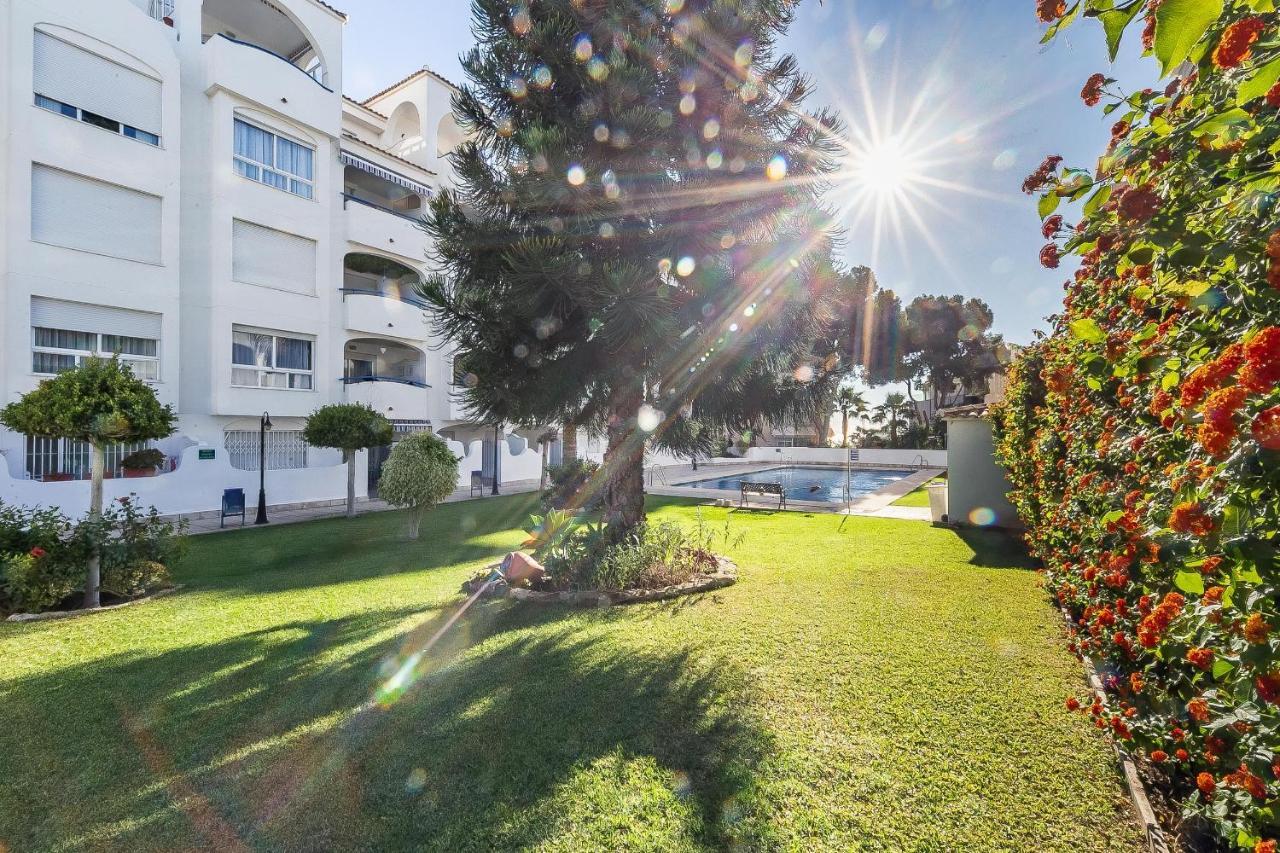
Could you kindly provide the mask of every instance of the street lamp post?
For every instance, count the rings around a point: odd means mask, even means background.
[[[265,490],[265,434],[273,428],[268,412],[264,412],[260,420],[260,486],[258,498],[257,512],[255,525],[263,525],[268,523]]]
[[[499,470],[500,450],[499,445],[500,429],[500,425],[495,424],[495,437],[493,457],[493,470],[492,495],[499,495]]]

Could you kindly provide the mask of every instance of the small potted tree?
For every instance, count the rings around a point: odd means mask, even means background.
[[[155,448],[146,448],[129,454],[122,459],[120,465],[125,477],[128,478],[147,477],[155,475],[165,459],[164,453]]]
[[[384,464],[378,486],[378,495],[392,505],[410,510],[409,539],[418,539],[423,514],[450,495],[458,485],[458,458],[450,452],[445,442],[432,433],[417,433],[397,443]]]
[[[367,405],[353,403],[324,406],[317,410],[308,418],[303,431],[304,440],[312,446],[338,449],[342,451],[348,467],[346,517],[355,517],[355,457],[358,450],[384,446],[391,443],[393,431],[390,421]]]

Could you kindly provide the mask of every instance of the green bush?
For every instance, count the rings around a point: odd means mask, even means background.
[[[574,459],[559,465],[551,466],[547,469],[549,486],[542,494],[542,504],[544,511],[556,509],[569,509],[574,511],[591,512],[599,507],[601,500],[601,491],[590,489],[590,482],[600,469],[599,463],[583,459]]]
[[[76,592],[84,584],[83,562],[68,562],[36,546],[28,553],[7,554],[0,558],[0,584],[4,593],[0,598],[4,608],[16,612],[38,612],[55,606]]]
[[[136,470],[145,471],[157,468],[165,461],[165,454],[156,448],[146,448],[129,454],[120,461],[121,468],[128,470]]]
[[[423,513],[448,497],[458,485],[458,458],[449,450],[445,441],[433,434],[424,432],[410,436],[395,445],[383,467],[378,486],[379,496],[394,506],[410,509],[410,538],[417,540]]]

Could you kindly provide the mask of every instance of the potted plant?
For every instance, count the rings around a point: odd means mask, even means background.
[[[162,452],[154,448],[146,448],[132,453],[124,457],[121,461],[121,467],[126,478],[146,477],[154,475],[160,465],[164,462],[165,456]]]

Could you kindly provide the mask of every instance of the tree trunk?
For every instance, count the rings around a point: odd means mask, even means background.
[[[608,538],[614,542],[620,541],[645,519],[644,500],[643,459],[646,435],[637,428],[636,418],[643,401],[643,389],[637,381],[626,387],[616,389],[610,401],[607,432],[608,442],[604,460],[604,519],[608,526]]]
[[[842,431],[841,435],[842,439],[842,447],[849,447],[849,435],[848,431],[849,417],[849,412],[846,410],[842,410]]]
[[[103,486],[105,463],[105,450],[98,442],[91,442],[91,482],[89,520],[95,521],[102,516],[103,502]],[[98,544],[95,543],[87,562],[86,579],[83,603],[84,608],[98,607],[100,603],[101,555]]]
[[[409,540],[417,540],[419,537],[420,527],[425,509],[421,508],[415,508],[410,511],[409,518]]]
[[[353,449],[347,452],[347,494],[346,517],[351,518],[355,516],[355,471],[356,453]]]
[[[539,491],[546,490],[547,480],[547,475],[549,448],[549,442],[544,440],[540,441],[541,449],[541,462]]]
[[[815,417],[814,425],[815,431],[815,448],[821,448],[826,446],[826,438],[829,431],[829,423],[830,417],[829,413],[824,419],[820,411]]]
[[[562,428],[562,464],[567,464],[576,460],[578,456],[577,449],[577,424],[571,420],[566,420]]]

